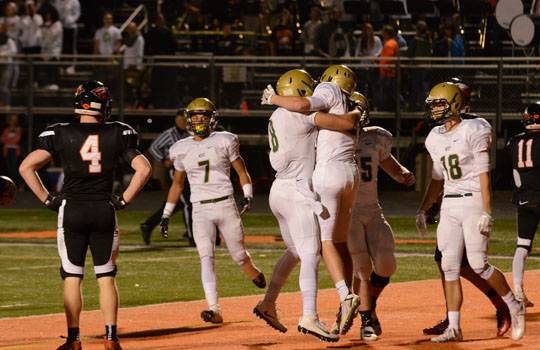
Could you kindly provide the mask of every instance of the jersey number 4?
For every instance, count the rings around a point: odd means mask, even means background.
[[[517,167],[520,168],[531,168],[535,165],[533,165],[532,154],[532,145],[534,140],[530,139],[526,141],[526,143],[523,139],[519,141],[518,146],[518,158]],[[525,153],[523,149],[523,147],[525,143]],[[524,160],[525,157],[525,162]]]
[[[100,162],[101,158],[101,153],[99,150],[99,135],[89,135],[82,146],[80,150],[80,154],[83,161],[90,161],[89,168],[89,173],[101,173],[101,166]]]

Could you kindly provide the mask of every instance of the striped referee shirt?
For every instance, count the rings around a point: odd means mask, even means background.
[[[181,130],[175,126],[171,127],[172,128],[167,129],[160,134],[152,143],[149,149],[150,154],[155,158],[161,162],[169,158],[169,150],[171,146],[179,140],[190,136],[190,134],[186,131]]]

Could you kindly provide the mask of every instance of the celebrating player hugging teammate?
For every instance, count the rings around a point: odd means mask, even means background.
[[[232,258],[238,264],[257,287],[264,288],[266,284],[264,275],[254,264],[245,246],[243,225],[233,195],[233,188],[230,178],[231,165],[238,174],[244,193],[242,205],[249,210],[253,196],[251,180],[239,151],[239,141],[237,136],[228,132],[215,132],[218,114],[213,103],[206,98],[196,98],[186,107],[186,122],[188,131],[194,135],[177,141],[170,149],[170,157],[175,169],[174,179],[169,191],[160,226],[162,235],[167,238],[169,219],[182,193],[184,182],[187,176],[192,190],[190,199],[193,205],[193,234],[201,262],[201,273],[203,286],[209,309],[202,312],[201,317],[205,322],[223,323],[222,313],[218,304],[217,283],[214,269],[215,261],[215,250],[216,228],[222,233]]]
[[[313,175],[313,187],[322,204],[328,211],[328,216],[317,216],[321,232],[322,250],[323,258],[336,287],[341,301],[337,319],[337,329],[340,334],[345,334],[350,328],[360,302],[360,298],[352,292],[350,286],[347,282],[348,277],[344,268],[351,260],[347,245],[348,236],[352,218],[352,211],[358,187],[359,174],[355,159],[355,148],[357,143],[358,127],[344,132],[321,128],[318,134],[316,145],[316,163]],[[356,87],[356,75],[351,69],[342,65],[336,65],[328,68],[324,71],[320,79],[321,83],[316,87],[312,97],[286,96],[276,95],[270,84],[263,93],[262,104],[274,104],[290,111],[305,113],[315,111],[325,111],[329,113],[342,114],[347,112],[349,105],[349,97]]]
[[[303,303],[303,317],[299,320],[298,331],[315,336],[325,341],[334,342],[338,340],[338,336],[329,332],[318,319],[316,307],[319,256],[320,248],[320,234],[317,217],[328,218],[328,214],[318,200],[312,188],[312,178],[315,165],[315,148],[318,131],[317,127],[335,130],[354,130],[361,112],[356,109],[351,112],[338,116],[321,112],[306,114],[293,112],[283,108],[278,108],[272,114],[268,126],[271,165],[277,173],[271,189],[269,199],[271,210],[278,220],[282,236],[287,247],[286,251],[276,264],[264,299],[255,306],[254,313],[263,319],[272,327],[284,333],[288,329],[280,322],[276,312],[276,301],[281,288],[298,262],[301,262],[299,281]],[[277,82],[276,89],[279,96],[310,97],[313,93],[314,81],[308,73],[302,70],[294,69],[283,74]]]
[[[492,287],[503,299],[509,308],[512,322],[512,339],[516,341],[522,338],[525,331],[525,304],[516,300],[501,271],[489,264],[487,255],[490,233],[493,222],[492,218],[489,152],[492,134],[492,129],[488,122],[481,118],[462,120],[460,114],[464,101],[462,91],[457,85],[450,83],[441,83],[432,88],[426,102],[430,119],[435,126],[428,135],[425,144],[433,162],[432,178],[417,214],[416,226],[421,234],[425,236],[426,220],[425,212],[436,201],[444,186],[444,197],[441,208],[440,222],[437,228],[437,245],[442,254],[441,264],[445,280],[444,284],[449,324],[444,333],[431,339],[434,342],[463,341],[460,325],[460,310],[462,302],[462,291],[459,277],[463,252],[465,246],[470,267]]]

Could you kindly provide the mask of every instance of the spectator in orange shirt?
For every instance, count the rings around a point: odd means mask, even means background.
[[[379,110],[390,111],[394,109],[396,98],[396,83],[395,79],[396,73],[394,60],[387,60],[381,59],[379,62],[380,66],[379,73],[379,102],[378,104]],[[388,57],[397,57],[399,50],[398,44],[394,38],[394,28],[389,25],[385,25],[382,30],[382,37],[385,42],[380,56],[381,58]]]

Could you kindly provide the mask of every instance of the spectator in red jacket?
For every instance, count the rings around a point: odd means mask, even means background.
[[[4,130],[0,138],[0,141],[3,145],[3,156],[6,163],[7,175],[18,185],[20,182],[18,171],[19,163],[19,158],[21,154],[21,150],[20,143],[23,131],[18,125],[18,119],[17,115],[11,115],[8,121],[8,126]]]

